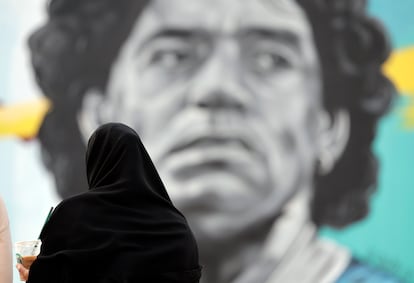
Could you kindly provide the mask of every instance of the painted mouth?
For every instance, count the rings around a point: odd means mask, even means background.
[[[253,139],[246,138],[239,135],[226,133],[224,134],[206,134],[189,137],[188,135],[177,142],[165,153],[162,164],[176,176],[185,178],[191,176],[198,176],[198,174],[210,174],[213,172],[217,172],[221,174],[227,174],[247,177],[257,170],[251,168],[261,168],[263,165],[264,155],[259,149],[258,144],[255,144]]]
[[[252,145],[244,139],[236,137],[225,136],[223,135],[221,136],[204,136],[191,139],[185,139],[178,143],[173,147],[171,149],[167,154],[173,155],[184,151],[193,149],[206,150],[213,148],[221,148],[225,149],[231,147],[236,147],[240,149],[245,151],[250,152],[254,151]]]

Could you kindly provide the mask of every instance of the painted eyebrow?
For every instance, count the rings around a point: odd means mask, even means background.
[[[300,40],[296,34],[288,30],[266,28],[258,27],[248,28],[243,28],[236,32],[235,36],[240,39],[251,37],[257,37],[258,39],[267,40],[284,43],[298,50],[300,49]],[[203,29],[197,28],[193,29],[183,28],[167,27],[162,29],[161,29],[148,37],[144,39],[142,44],[138,51],[143,49],[152,42],[159,39],[174,38],[184,40],[188,40],[196,38],[204,37],[208,37],[208,34],[214,33],[214,31],[207,31]]]
[[[278,29],[272,29],[257,27],[259,28],[249,28],[241,30],[238,36],[242,38],[251,37],[256,37],[260,39],[273,41],[277,42],[281,42],[290,46],[296,49],[300,49],[300,40],[298,36],[294,33],[288,30]]]
[[[139,47],[140,50],[144,48],[152,42],[158,40],[158,39],[173,38],[181,39],[186,40],[205,36],[206,32],[200,29],[191,29],[167,27],[162,29],[161,29],[143,40],[143,42],[140,48]]]

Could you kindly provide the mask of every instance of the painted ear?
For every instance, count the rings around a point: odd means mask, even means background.
[[[77,115],[78,125],[85,143],[86,144],[91,134],[95,131],[97,127],[103,123],[102,118],[102,111],[103,106],[104,96],[99,90],[88,90],[85,94],[83,99],[81,108]]]
[[[344,110],[338,110],[331,115],[325,113],[322,118],[319,139],[319,152],[318,154],[319,166],[318,170],[321,175],[325,175],[331,171],[336,163],[343,153],[347,144],[349,139],[350,127],[350,120],[349,113]]]

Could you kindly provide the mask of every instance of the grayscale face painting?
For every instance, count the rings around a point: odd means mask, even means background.
[[[53,172],[60,196],[67,197],[86,186],[81,178],[83,157],[81,153],[90,135],[99,125],[109,122],[122,122],[136,130],[149,152],[174,204],[183,212],[196,237],[200,252],[200,263],[204,266],[202,283],[332,283],[342,276],[353,276],[354,255],[345,247],[317,235],[323,225],[342,228],[363,218],[368,214],[370,196],[377,181],[377,162],[371,147],[377,122],[386,112],[392,100],[392,85],[381,71],[381,65],[390,52],[384,30],[366,14],[365,2],[357,0],[149,0],[124,0],[120,2],[85,0],[76,3],[69,0],[52,0],[49,12],[49,22],[30,38],[32,61],[39,84],[56,107],[46,118],[39,135],[46,166]],[[80,27],[76,34],[71,28],[75,19]],[[55,71],[66,64],[67,75]]]
[[[329,117],[322,107],[320,70],[309,22],[301,7],[294,1],[244,0],[241,6],[239,0],[157,0],[148,5],[122,49],[112,69],[107,96],[101,101],[92,91],[85,99],[85,115],[101,116],[104,121],[122,121],[138,129],[166,183],[173,201],[187,214],[199,237],[209,242],[233,237],[275,217],[287,201],[300,190],[310,190],[316,161],[331,134]],[[85,129],[85,137],[89,135],[91,129]]]

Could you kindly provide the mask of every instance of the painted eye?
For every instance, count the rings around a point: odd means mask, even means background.
[[[166,68],[174,68],[187,63],[191,60],[192,56],[191,53],[186,50],[170,49],[166,49],[164,50],[159,50],[154,53],[151,59],[151,64],[155,64],[161,67]]]
[[[255,69],[256,69],[261,72],[267,73],[274,72],[281,70],[288,69],[291,65],[289,61],[281,55],[269,52],[261,52],[254,55],[254,61]]]

